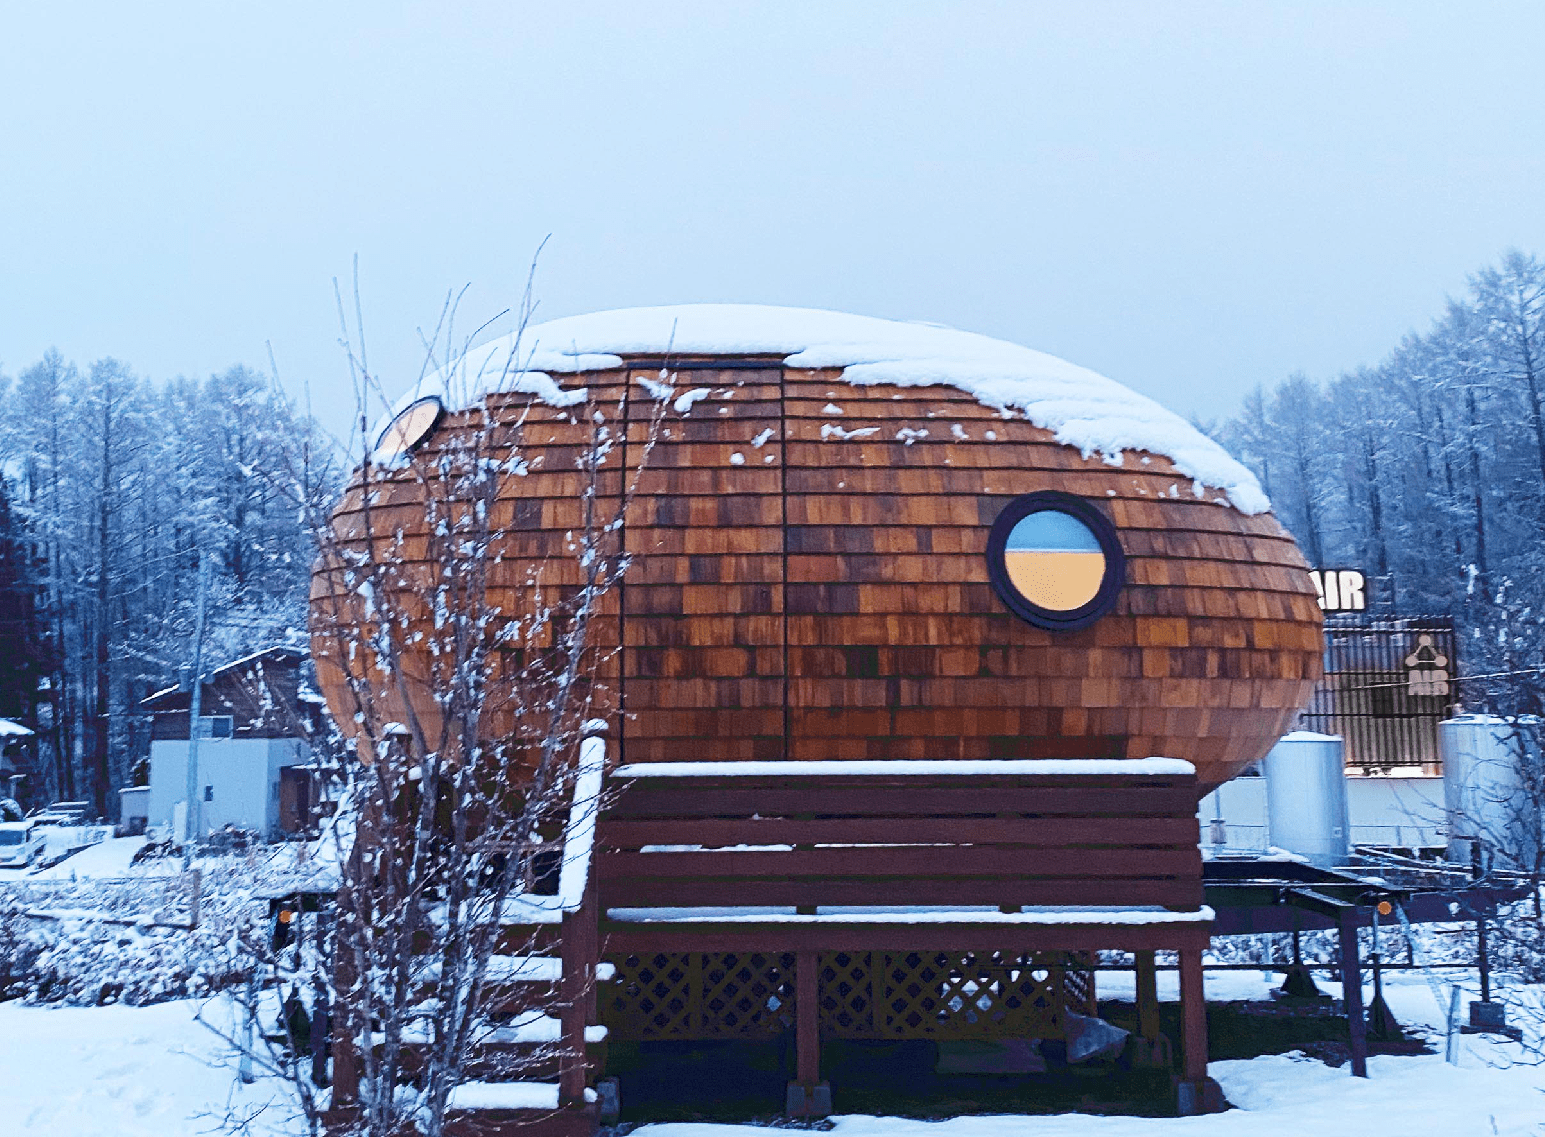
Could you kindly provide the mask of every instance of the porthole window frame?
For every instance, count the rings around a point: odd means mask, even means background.
[[[1000,600],[1014,615],[1036,627],[1050,631],[1076,631],[1089,627],[1111,611],[1125,582],[1126,557],[1114,525],[1109,518],[1086,499],[1061,491],[1045,490],[1014,497],[1001,509],[989,530],[986,557],[990,581]],[[1043,511],[1056,511],[1070,516],[1085,526],[1094,537],[1105,559],[1105,571],[1094,597],[1078,608],[1060,611],[1045,608],[1032,602],[1015,587],[1009,574],[1005,554],[1008,540],[1015,527],[1028,516]]]
[[[387,463],[407,457],[420,448],[443,424],[447,413],[444,400],[436,395],[425,395],[415,399],[396,413],[378,433],[371,455],[372,460],[379,463]],[[435,412],[428,424],[406,443],[388,452],[384,449],[387,439],[398,424],[425,404],[433,404]]]

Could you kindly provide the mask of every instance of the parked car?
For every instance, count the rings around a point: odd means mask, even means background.
[[[0,823],[0,867],[27,867],[43,855],[46,841],[45,829],[37,826],[28,821]]]

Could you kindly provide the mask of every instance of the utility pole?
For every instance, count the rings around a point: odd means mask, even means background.
[[[193,843],[200,833],[201,795],[198,762],[199,737],[198,730],[201,715],[202,669],[202,643],[205,623],[209,570],[206,555],[200,550],[198,568],[194,638],[193,642],[191,694],[189,712],[189,734],[187,756],[184,862],[191,860]]]

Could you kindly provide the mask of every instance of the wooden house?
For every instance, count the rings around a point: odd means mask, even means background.
[[[205,673],[201,698],[198,755],[201,821],[206,832],[228,825],[257,832],[264,840],[307,830],[315,792],[310,741],[319,727],[318,707],[304,696],[300,674],[305,652],[277,645],[237,659]],[[143,706],[152,716],[149,791],[145,812],[149,825],[167,827],[180,841],[186,808],[192,685],[168,687],[144,699]]]
[[[1181,1102],[1198,1109],[1208,1095],[1200,959],[1209,937],[1195,815],[1198,797],[1262,757],[1305,705],[1321,667],[1321,615],[1305,561],[1246,469],[1182,419],[1104,377],[1028,349],[946,329],[793,309],[704,305],[560,319],[484,348],[404,398],[388,438],[427,457],[486,413],[520,422],[525,473],[503,499],[501,606],[518,612],[527,566],[557,586],[575,583],[562,540],[579,522],[575,460],[601,413],[621,429],[620,468],[642,470],[621,538],[633,562],[594,633],[609,650],[599,676],[609,803],[599,816],[589,887],[563,920],[617,975],[598,995],[595,1014],[617,1039],[799,1036],[790,1111],[817,1114],[829,1105],[818,1065],[821,1038],[1055,1037],[1094,1006],[1089,951],[1136,951],[1145,1040],[1159,1053],[1153,952],[1179,951],[1184,1008]],[[421,483],[386,468],[371,504],[378,525],[412,535],[424,527]],[[318,676],[337,716],[348,705],[335,641],[315,638]],[[362,540],[364,501],[356,486],[335,515],[344,542]],[[585,1073],[578,1058],[560,1092],[579,1109]],[[337,595],[325,572],[313,588],[317,606]],[[411,695],[420,715],[436,713],[428,686]],[[651,449],[650,425],[663,398],[670,405]]]

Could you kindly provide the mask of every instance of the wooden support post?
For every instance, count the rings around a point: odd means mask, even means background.
[[[1153,950],[1135,952],[1136,986],[1136,999],[1140,1037],[1151,1042],[1158,1040],[1160,1030],[1159,1008],[1157,991],[1156,954]]]
[[[818,993],[820,958],[816,951],[806,950],[795,953],[796,1079],[788,1084],[784,1113],[794,1118],[822,1118],[832,1113],[830,1087],[820,1082],[819,1028],[820,1010]]]
[[[1181,949],[1179,970],[1182,1017],[1182,1037],[1184,1081],[1198,1085],[1207,1079],[1207,1031],[1202,954],[1201,948]]]
[[[1356,909],[1349,907],[1341,911],[1338,922],[1344,1009],[1347,1017],[1351,1056],[1351,1073],[1357,1077],[1367,1077],[1367,1047],[1366,1026],[1362,995],[1362,982],[1357,931]]]
[[[800,951],[796,957],[796,1019],[797,1081],[808,1088],[820,1082],[819,1067],[819,1049],[818,954],[813,951]]]

